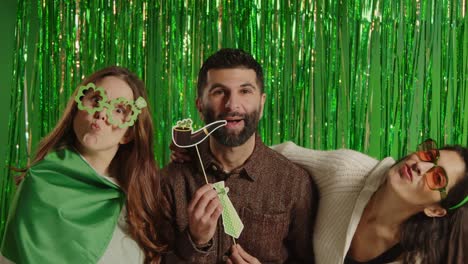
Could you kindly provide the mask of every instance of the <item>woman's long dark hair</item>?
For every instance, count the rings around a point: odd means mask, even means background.
[[[166,248],[160,243],[159,232],[156,232],[156,227],[159,216],[160,177],[155,161],[153,149],[153,142],[154,130],[149,108],[147,107],[143,108],[135,123],[127,132],[131,134],[132,140],[128,143],[120,146],[109,168],[126,194],[127,218],[129,233],[145,253],[145,263],[158,263],[160,259],[160,253]],[[77,143],[73,127],[73,119],[78,110],[77,105],[74,99],[78,91],[79,87],[74,92],[69,101],[60,120],[55,127],[40,143],[32,165],[45,158],[44,157],[50,152],[61,148],[73,146]],[[132,90],[134,98],[142,97],[147,100],[147,96],[143,82],[134,74],[125,68],[116,66],[111,66],[98,71],[85,79],[79,86],[97,82],[108,76],[116,77],[126,82]],[[20,181],[24,174],[19,177]]]
[[[462,147],[458,146],[446,146],[440,150],[446,150],[453,151],[459,154],[465,163],[465,171],[462,179],[450,189],[446,198],[441,202],[441,206],[447,210],[447,215],[443,217],[428,217],[422,212],[415,215],[402,224],[400,231],[400,243],[406,252],[403,256],[403,263],[414,263],[421,261],[420,263],[447,263],[448,251],[452,228],[458,226],[461,218],[464,214],[463,211],[468,210],[468,203],[457,209],[450,210],[449,208],[457,204],[465,198],[468,194],[468,148]]]

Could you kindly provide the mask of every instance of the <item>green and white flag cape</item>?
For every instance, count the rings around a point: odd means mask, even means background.
[[[111,239],[118,220],[119,215],[125,201],[125,195],[117,186],[99,175],[79,154],[72,150],[66,149],[48,154],[44,159],[29,169],[27,175],[19,187],[13,201],[1,247],[1,255],[16,263],[96,263],[104,253]]]

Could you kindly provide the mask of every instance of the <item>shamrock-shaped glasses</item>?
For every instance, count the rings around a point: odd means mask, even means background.
[[[77,103],[78,109],[86,111],[90,114],[95,114],[96,112],[100,112],[106,109],[105,112],[107,116],[107,121],[111,124],[123,128],[133,126],[139,114],[143,108],[147,106],[146,101],[141,97],[137,98],[137,100],[131,100],[121,97],[109,101],[106,92],[102,87],[96,87],[94,83],[90,83],[85,86],[81,86],[75,98],[75,102]]]

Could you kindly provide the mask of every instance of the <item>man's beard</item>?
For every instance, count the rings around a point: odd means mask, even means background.
[[[230,147],[234,147],[239,146],[243,144],[256,132],[258,125],[260,117],[259,111],[254,111],[250,113],[245,114],[241,114],[237,112],[225,113],[220,114],[218,117],[215,117],[213,112],[211,108],[205,108],[202,112],[206,124],[219,120],[224,120],[228,117],[239,117],[243,119],[244,123],[244,127],[238,134],[234,133],[229,133],[226,127],[224,126],[214,131],[211,135],[221,144]]]

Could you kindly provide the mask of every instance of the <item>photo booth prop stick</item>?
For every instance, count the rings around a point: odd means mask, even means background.
[[[206,125],[206,126],[192,133],[192,120],[189,118],[178,121],[177,120],[177,125],[173,127],[173,131],[172,135],[173,143],[178,147],[183,148],[187,148],[195,146],[199,144],[207,138],[211,134],[216,130],[221,127],[227,124],[227,120],[219,120]]]
[[[178,147],[182,148],[195,147],[200,164],[207,184],[209,184],[197,145],[204,141],[207,137],[217,129],[227,124],[227,121],[223,120],[219,120],[209,124],[193,133],[192,130],[192,119],[184,119],[176,123],[178,124],[172,128],[172,139],[174,144]],[[233,237],[234,244],[236,243],[234,239],[239,237],[244,227],[244,226],[227,194],[230,188],[224,186],[224,181],[213,183],[212,185],[217,192],[223,208],[222,216],[222,220],[225,233]]]
[[[223,120],[219,120],[211,123],[200,129],[195,132],[192,132],[192,120],[190,118],[177,121],[177,125],[172,128],[172,140],[174,144],[178,147],[183,148],[187,148],[195,146],[201,167],[207,184],[209,183],[202,163],[200,154],[197,145],[203,141],[212,133],[217,129],[227,124],[227,121]]]

